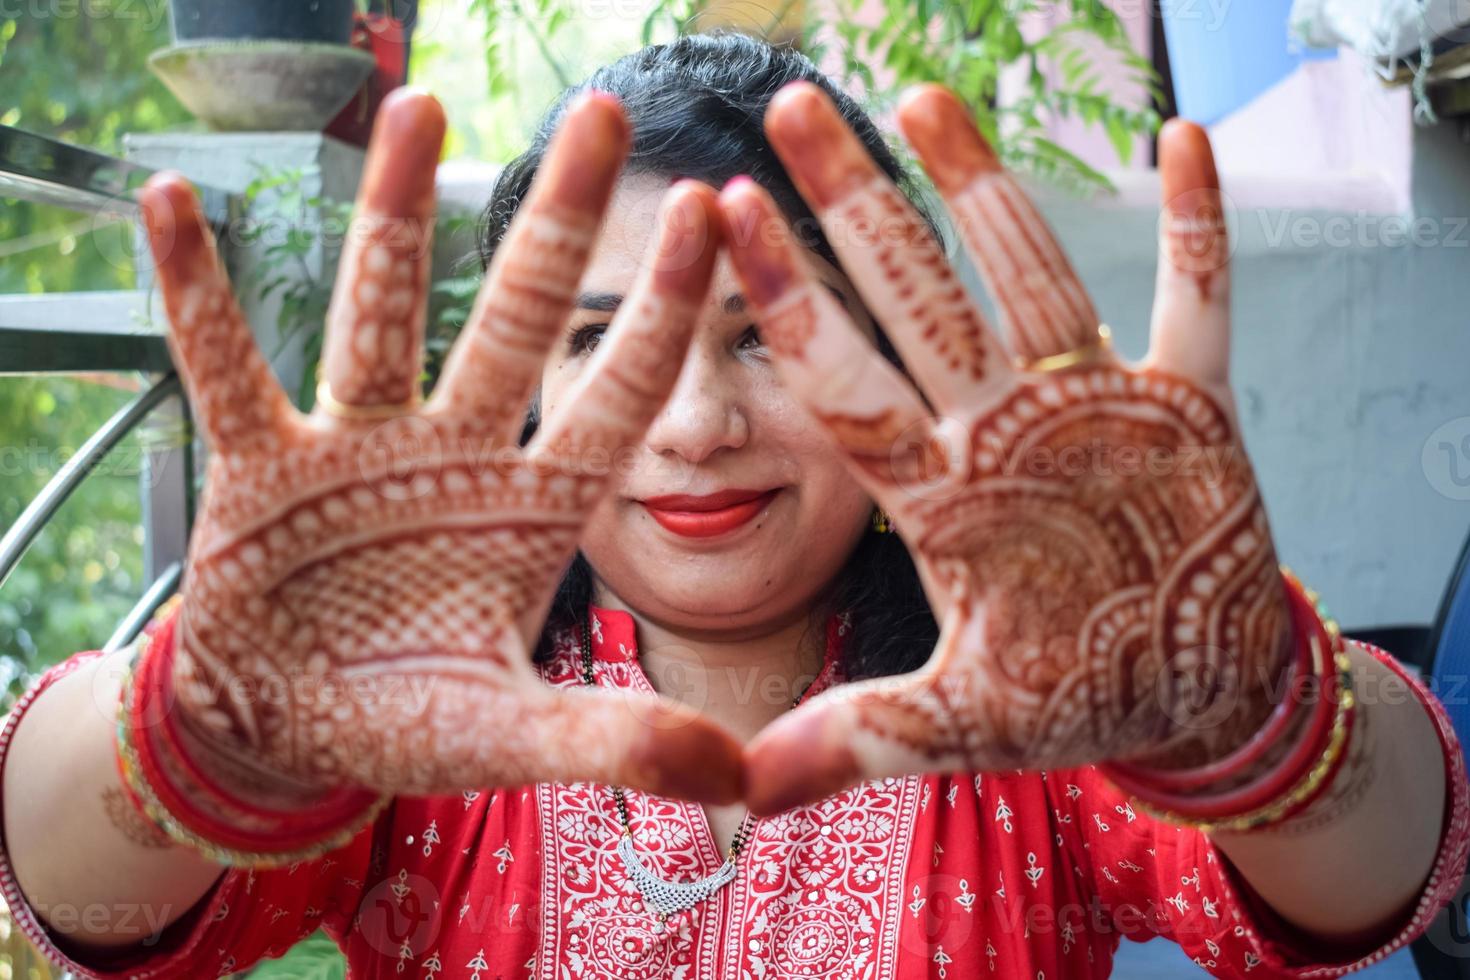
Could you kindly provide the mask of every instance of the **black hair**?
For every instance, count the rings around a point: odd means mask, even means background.
[[[801,242],[835,265],[841,265],[813,214],[782,167],[763,131],[763,116],[772,97],[785,84],[802,79],[822,87],[882,171],[917,205],[930,231],[939,239],[937,225],[918,202],[915,185],[866,112],[799,51],[735,33],[688,35],[670,43],[649,46],[609,64],[561,94],[541,122],[529,147],[500,173],[480,224],[479,244],[481,263],[486,268],[526,195],[551,139],[572,97],[588,88],[617,96],[632,127],[632,150],[622,173],[696,178],[717,187],[733,177],[745,173],[765,188],[782,209]],[[841,668],[850,679],[889,675],[918,668],[931,654],[939,632],[909,552],[897,534],[866,532],[814,609],[813,627],[837,611],[850,611],[852,629]],[[592,595],[592,569],[579,549],[559,584],[536,655],[538,661],[550,656],[550,635],[581,620]],[[880,326],[876,338],[878,350],[901,371],[904,365]],[[539,425],[539,406],[533,402],[520,441],[527,444]]]

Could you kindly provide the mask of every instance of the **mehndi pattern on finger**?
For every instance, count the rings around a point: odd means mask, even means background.
[[[869,274],[902,302],[902,319],[948,369],[975,383],[986,378],[988,367],[987,330],[965,286],[959,281],[927,226],[915,214],[912,207],[892,183],[880,175],[833,206],[830,212],[838,234],[848,233],[859,247],[842,256],[850,274],[860,282]]]

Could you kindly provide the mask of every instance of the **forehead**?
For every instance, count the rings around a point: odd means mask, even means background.
[[[618,183],[604,217],[600,233],[583,276],[583,286],[622,291],[631,286],[657,232],[657,217],[663,197],[674,181],[670,177],[651,174],[637,174],[623,177]]]
[[[648,251],[658,231],[658,215],[663,198],[675,180],[669,176],[643,173],[625,176],[618,182],[604,217],[599,236],[580,282],[579,291],[625,295],[631,291],[642,267],[648,260]],[[841,269],[808,249],[801,254],[817,279],[835,293],[863,331],[872,337],[874,324],[862,305],[852,284]],[[728,299],[743,292],[728,255],[722,252],[716,262],[706,306],[713,311],[729,309]]]
[[[632,286],[641,268],[648,260],[648,251],[658,232],[658,215],[664,196],[675,180],[671,176],[643,173],[624,176],[617,184],[581,282],[581,290],[626,293]],[[722,253],[716,263],[711,292],[712,296],[723,296],[741,291],[728,255]],[[851,289],[841,270],[812,252],[803,251],[804,258],[820,279],[845,292]]]

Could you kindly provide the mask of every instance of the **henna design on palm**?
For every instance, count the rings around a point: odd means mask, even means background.
[[[1264,508],[1240,439],[1226,376],[1228,257],[1215,173],[1203,132],[1177,123],[1163,137],[1165,213],[1153,349],[1145,362],[1127,365],[1104,344],[1096,313],[1069,262],[1018,185],[1006,174],[954,95],[935,85],[913,92],[900,109],[900,124],[935,181],[1002,315],[1006,342],[989,328],[919,216],[869,159],[823,94],[797,84],[777,95],[767,116],[767,132],[871,311],[887,328],[915,383],[884,362],[835,302],[814,284],[787,236],[745,235],[730,244],[735,264],[774,348],[782,375],[844,452],[854,474],[890,514],[913,555],[943,630],[931,660],[914,674],[839,687],[767,728],[747,750],[748,796],[756,812],[777,811],[863,779],[914,771],[1061,767],[1127,756],[1178,767],[1220,756],[1253,732],[1270,706],[1264,696],[1285,662],[1290,626]],[[724,190],[721,203],[732,228],[784,220],[770,196],[743,180]],[[1030,370],[1069,352],[1079,352],[1058,370]]]
[[[672,387],[711,273],[720,228],[712,190],[686,181],[669,191],[656,248],[627,305],[567,402],[524,450],[517,445],[521,418],[549,347],[562,327],[627,147],[627,125],[614,99],[590,93],[571,105],[526,204],[509,232],[431,400],[417,407],[435,168],[444,129],[442,110],[428,96],[405,92],[390,97],[379,118],[327,327],[323,375],[342,409],[301,415],[288,403],[234,302],[191,190],[176,176],[154,178],[141,196],[171,327],[170,342],[212,451],[203,508],[190,546],[174,676],[180,730],[212,774],[259,801],[305,800],[331,785],[356,784],[387,792],[427,794],[540,781],[598,779],[724,803],[738,794],[740,749],[728,734],[671,700],[634,701],[599,692],[555,691],[538,678],[528,657],[587,515],[608,488],[611,470],[586,466],[586,456],[633,447]],[[659,263],[678,235],[700,238],[679,263]],[[400,406],[398,417],[374,420],[350,411]]]

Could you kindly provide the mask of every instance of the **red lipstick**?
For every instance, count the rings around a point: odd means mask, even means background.
[[[650,498],[640,501],[652,517],[668,530],[685,537],[702,538],[714,537],[729,532],[749,522],[779,493],[780,487],[767,490],[731,489],[708,495],[670,495]]]

